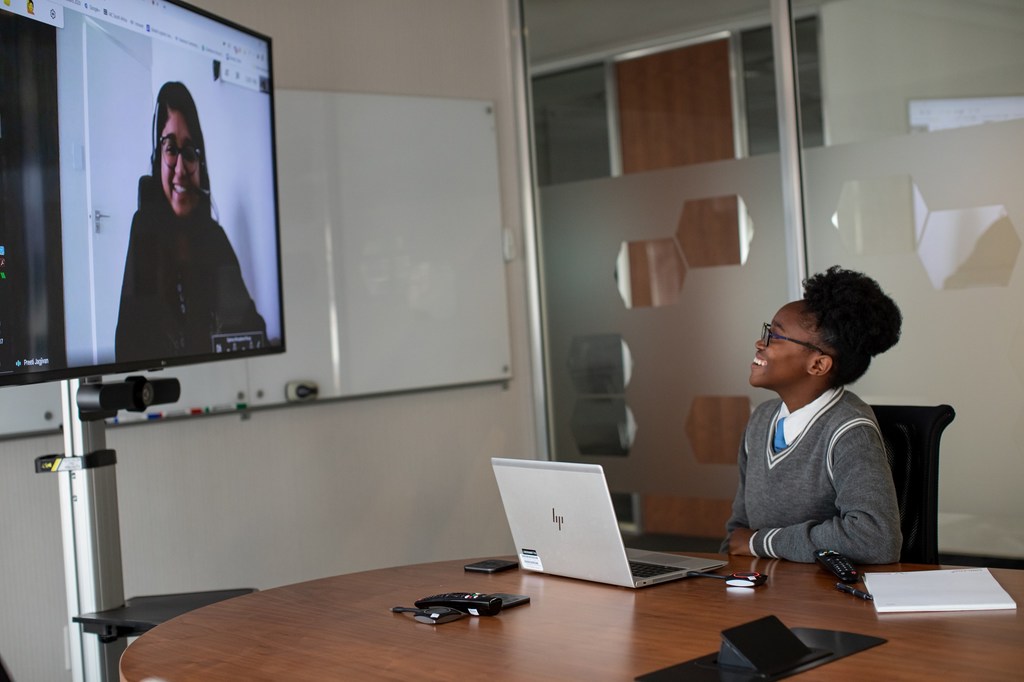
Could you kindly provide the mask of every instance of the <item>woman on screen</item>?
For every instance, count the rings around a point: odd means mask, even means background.
[[[209,171],[204,154],[204,140],[196,105],[187,88],[180,82],[164,83],[157,97],[154,119],[151,173],[139,179],[138,208],[132,220],[116,333],[115,350],[117,362],[154,360],[257,348],[265,342],[266,326],[246,287],[236,255],[224,231],[212,215]]]

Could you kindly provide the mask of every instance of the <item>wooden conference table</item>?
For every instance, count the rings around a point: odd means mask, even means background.
[[[731,556],[730,564],[718,572],[756,570],[770,575],[768,583],[760,588],[727,588],[722,580],[695,578],[634,590],[518,570],[495,574],[465,573],[461,567],[472,559],[390,568],[337,576],[253,593],[193,611],[154,628],[129,646],[119,664],[123,681],[314,680],[417,679],[424,680],[626,680],[718,651],[723,630],[774,614],[788,627],[838,630],[885,638],[886,643],[800,674],[799,680],[1020,680],[1024,670],[1024,615],[1018,610],[877,615],[872,604],[834,589],[835,579],[814,565]],[[532,602],[489,617],[467,617],[437,626],[418,623],[407,615],[390,612],[392,605],[412,606],[416,598],[452,591],[506,592],[530,595]],[[993,575],[1019,605],[1024,604],[1024,571],[992,569]],[[915,570],[934,567],[897,564],[869,570]]]

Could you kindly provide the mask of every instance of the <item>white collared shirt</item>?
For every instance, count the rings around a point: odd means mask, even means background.
[[[773,434],[779,419],[787,418],[783,425],[783,435],[787,444],[791,444],[819,411],[826,405],[841,391],[843,387],[836,387],[827,390],[810,403],[800,408],[791,414],[783,401],[773,429]]]

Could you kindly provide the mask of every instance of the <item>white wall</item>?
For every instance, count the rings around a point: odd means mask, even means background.
[[[957,0],[903,0],[896,4],[885,0],[823,1],[820,8],[820,34],[819,41],[823,114],[829,146],[887,138],[909,133],[908,99],[1019,95],[1019,73],[1012,73],[1010,65],[1019,62],[1020,9],[1009,4],[1001,7],[999,3],[964,3]]]
[[[107,434],[108,446],[116,450],[125,596],[247,586],[260,589],[334,574],[422,561],[509,553],[513,550],[489,466],[490,456],[534,456],[536,443],[529,356],[525,266],[521,257],[507,266],[514,376],[507,386],[487,385],[258,411],[247,419],[234,415],[111,428]],[[273,37],[275,86],[282,88],[491,99],[496,105],[504,224],[521,239],[523,232],[517,177],[512,76],[512,37],[505,0],[327,0],[294,3],[275,0],[191,0],[197,6]],[[16,681],[70,679],[61,644],[65,617],[59,510],[55,478],[32,473],[35,456],[63,450],[60,437],[53,435],[0,442],[0,653]],[[9,401],[18,389],[6,389],[0,399]]]

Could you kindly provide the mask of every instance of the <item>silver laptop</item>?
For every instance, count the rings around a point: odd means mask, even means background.
[[[492,458],[492,464],[521,567],[530,570],[633,588],[684,578],[691,571],[709,571],[725,565],[723,561],[625,548],[602,467],[598,465],[561,462]]]

